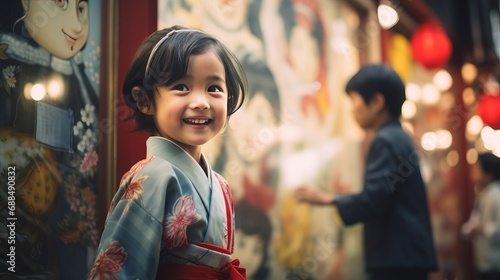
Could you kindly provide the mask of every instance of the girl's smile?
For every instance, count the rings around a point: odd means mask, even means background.
[[[225,69],[218,55],[213,48],[204,52],[190,57],[187,71],[185,76],[170,84],[158,87],[155,96],[155,106],[151,106],[144,112],[153,116],[159,136],[172,140],[193,156],[196,160],[200,158],[201,152],[201,145],[205,144],[219,133],[225,125],[227,113],[227,88],[225,80]]]

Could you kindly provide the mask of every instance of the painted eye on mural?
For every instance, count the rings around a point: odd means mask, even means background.
[[[54,0],[54,3],[60,8],[64,10],[66,10],[68,6],[68,0]]]

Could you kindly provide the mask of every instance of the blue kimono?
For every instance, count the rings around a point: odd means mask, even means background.
[[[147,141],[147,158],[137,163],[122,178],[119,189],[112,201],[98,250],[98,254],[89,278],[94,279],[154,279],[168,273],[168,279],[184,277],[186,273],[194,271],[201,267],[220,274],[222,278],[234,272],[238,263],[231,260],[234,237],[234,223],[233,204],[230,190],[224,179],[213,171],[203,155],[201,159],[207,168],[207,174],[191,156],[176,144],[162,137],[150,137]]]

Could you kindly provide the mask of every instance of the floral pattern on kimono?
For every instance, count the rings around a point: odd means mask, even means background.
[[[165,221],[163,236],[162,246],[170,249],[183,246],[187,244],[187,238],[186,231],[188,226],[195,223],[201,219],[201,216],[197,213],[193,203],[192,195],[186,195],[178,198],[174,205],[173,214],[168,213],[168,215]]]
[[[127,254],[124,250],[120,245],[118,241],[113,241],[107,246],[106,250],[102,252],[97,256],[94,267],[92,269],[89,278],[92,279],[116,279],[118,280],[117,273],[121,271],[123,262],[128,258]]]
[[[133,166],[130,170],[123,175],[120,185],[111,203],[98,250],[98,255],[88,279],[155,279],[159,268],[172,264],[179,265],[188,264],[213,268],[230,263],[233,244],[233,204],[227,182],[221,180],[218,174],[212,171],[208,162],[202,157],[208,170],[203,170],[198,162],[176,144],[162,137],[150,137],[147,142],[147,157]],[[209,262],[213,260],[212,254],[223,256],[217,266],[210,266]],[[194,256],[192,249],[194,247],[198,248]]]

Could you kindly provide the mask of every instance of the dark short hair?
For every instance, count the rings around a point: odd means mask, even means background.
[[[255,57],[251,55],[247,55],[240,60],[243,68],[249,81],[248,88],[248,93],[247,97],[249,102],[260,91],[272,107],[275,124],[279,124],[281,121],[281,102],[278,88],[273,74],[266,64],[264,60]]]
[[[346,85],[345,92],[349,94],[355,91],[361,95],[366,104],[368,104],[376,93],[380,93],[384,96],[386,107],[391,116],[398,119],[401,115],[401,107],[406,99],[405,86],[399,75],[394,70],[387,66],[382,64],[371,64],[363,67],[350,79]]]
[[[142,113],[132,95],[132,89],[138,85],[155,107],[154,98],[156,87],[169,85],[185,76],[187,72],[190,57],[204,52],[212,47],[222,62],[225,70],[225,79],[228,91],[227,117],[228,117],[237,111],[243,103],[247,89],[247,79],[243,69],[234,55],[218,40],[207,33],[196,30],[192,32],[178,32],[172,35],[162,42],[152,56],[146,76],[146,68],[149,57],[155,45],[171,31],[187,29],[181,26],[177,25],[153,32],[140,46],[129,68],[124,81],[123,92],[125,102],[133,111],[128,119],[135,119],[136,129],[148,131],[152,133],[158,131],[152,116]]]
[[[493,154],[489,152],[485,153],[482,153],[478,155],[478,161],[482,169],[485,174],[492,174],[494,178],[494,180],[500,180],[500,158]]]

